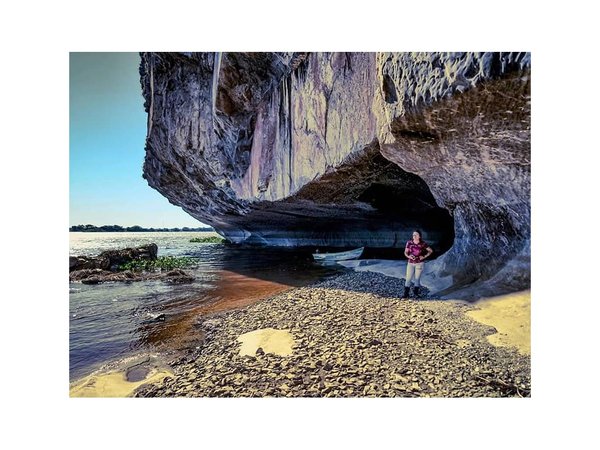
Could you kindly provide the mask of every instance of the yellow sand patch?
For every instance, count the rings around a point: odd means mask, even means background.
[[[242,344],[239,354],[242,356],[247,355],[254,356],[258,348],[262,348],[265,353],[272,353],[281,356],[288,356],[292,354],[295,342],[288,330],[279,330],[271,328],[257,330],[240,335],[236,340]]]
[[[135,389],[144,384],[157,382],[168,376],[174,376],[170,372],[162,370],[152,370],[145,379],[137,382],[130,382],[126,380],[125,372],[112,372],[85,377],[70,388],[70,397],[127,397],[131,395]]]
[[[455,345],[460,348],[463,348],[471,346],[471,341],[467,339],[457,339],[459,340],[455,341]]]
[[[531,351],[531,345],[530,336],[531,332],[530,325],[530,290],[521,292],[487,299],[481,301],[476,304],[480,309],[467,312],[468,316],[481,323],[495,327],[498,332],[487,337],[491,344],[497,346],[512,346],[517,348],[520,353],[530,355]]]

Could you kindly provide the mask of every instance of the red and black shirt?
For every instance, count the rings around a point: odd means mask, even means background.
[[[426,249],[430,246],[423,241],[416,243],[411,239],[407,243],[405,248],[406,248],[408,254],[416,257],[413,261],[409,259],[409,263],[413,263],[414,264],[422,262],[422,258],[426,253]]]

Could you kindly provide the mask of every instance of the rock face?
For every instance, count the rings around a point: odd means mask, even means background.
[[[419,228],[440,257],[434,262],[438,276],[433,282],[436,289],[460,298],[529,288],[530,201],[530,54],[522,53],[142,53],[140,71],[148,123],[144,176],[150,186],[231,241],[286,246],[350,247],[365,246],[369,249],[396,249],[400,255],[412,228]]]

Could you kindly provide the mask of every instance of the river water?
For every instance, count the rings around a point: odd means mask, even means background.
[[[245,306],[267,296],[293,287],[305,285],[334,275],[345,269],[338,267],[324,267],[313,262],[310,252],[300,250],[233,246],[228,244],[212,244],[190,243],[192,237],[219,236],[213,232],[168,232],[138,233],[126,232],[98,233],[70,232],[70,255],[96,255],[105,250],[139,246],[151,243],[157,243],[159,256],[186,256],[194,259],[198,267],[185,270],[196,278],[191,284],[171,285],[159,280],[126,283],[118,282],[89,285],[78,283],[69,283],[70,345],[70,381],[83,377],[109,362],[150,351],[179,351],[194,344],[194,323],[199,315]],[[152,320],[163,313],[165,321]]]

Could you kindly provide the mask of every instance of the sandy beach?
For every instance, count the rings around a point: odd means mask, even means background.
[[[130,397],[138,387],[151,383],[158,383],[166,377],[174,375],[169,368],[158,355],[146,354],[128,358],[110,364],[95,372],[70,384],[70,397]]]

